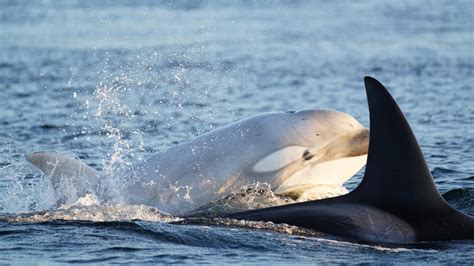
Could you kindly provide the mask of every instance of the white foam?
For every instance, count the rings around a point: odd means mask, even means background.
[[[162,222],[166,223],[179,220],[179,219],[163,212],[155,208],[143,205],[127,205],[103,203],[96,196],[91,194],[88,194],[83,197],[79,198],[75,203],[62,205],[59,209],[51,211],[45,211],[14,216],[7,220],[11,222],[30,222],[35,223],[55,220],[78,221],[108,222],[113,221],[126,221],[137,220],[155,222]]]

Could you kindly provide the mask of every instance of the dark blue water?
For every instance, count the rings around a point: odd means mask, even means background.
[[[274,1],[172,1],[10,1],[0,0],[0,215],[0,262],[21,263],[79,262],[248,263],[326,263],[351,262],[474,263],[474,244],[471,240],[400,247],[378,247],[329,240],[314,233],[286,226],[207,221],[191,224],[165,215],[150,207],[105,205],[93,200],[64,209],[57,209],[53,190],[47,178],[25,161],[24,156],[38,150],[60,151],[79,158],[97,169],[125,168],[132,162],[230,122],[263,112],[309,109],[334,109],[349,113],[368,127],[368,113],[362,77],[372,75],[387,84],[407,117],[421,145],[438,187],[451,205],[474,216],[474,44],[474,5],[472,1]],[[267,191],[265,195],[248,195],[258,201],[276,197]],[[360,180],[360,173],[346,184],[352,190]]]

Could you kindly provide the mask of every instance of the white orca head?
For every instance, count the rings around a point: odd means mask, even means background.
[[[254,164],[253,171],[260,173],[271,173],[278,176],[275,189],[277,193],[298,197],[312,186],[326,186],[323,190],[317,189],[313,190],[326,191],[328,187],[340,188],[344,182],[357,173],[365,164],[368,150],[369,136],[369,130],[365,128],[355,119],[351,116],[341,112],[326,110],[306,110],[297,112],[288,112],[285,125],[291,125],[290,128],[279,128],[277,124],[274,129],[286,132],[280,136],[278,148]],[[315,195],[315,198],[323,198],[330,195]]]
[[[292,114],[295,120],[294,125],[295,130],[294,133],[296,134],[293,139],[297,140],[301,146],[310,148],[306,151],[304,158],[308,159],[317,153],[327,156],[321,160],[331,160],[335,158],[351,157],[363,155],[367,154],[368,150],[369,136],[369,129],[365,128],[354,118],[346,113],[329,110],[304,110]]]

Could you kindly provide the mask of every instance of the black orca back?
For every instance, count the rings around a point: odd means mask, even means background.
[[[364,176],[360,185],[352,194],[357,196],[359,200],[368,202],[380,208],[395,211],[406,208],[417,212],[432,209],[437,211],[445,209],[448,205],[438,191],[417,141],[406,119],[393,98],[381,83],[370,77],[364,78],[369,107],[370,117],[370,137],[368,159]]]
[[[370,134],[368,159],[365,174],[361,183],[355,190],[346,195],[329,199],[306,202],[233,214],[227,217],[240,219],[270,221],[277,223],[286,223],[323,232],[370,242],[390,242],[405,243],[410,242],[461,239],[474,239],[474,219],[450,207],[438,191],[417,141],[406,119],[393,98],[381,83],[370,77],[364,78],[370,113]]]
[[[361,183],[351,194],[352,200],[369,204],[401,218],[416,229],[416,237],[417,241],[474,238],[474,219],[456,210],[449,206],[437,189],[422,152],[414,135],[406,119],[395,101],[385,87],[372,77],[365,77],[364,79],[369,106],[370,118],[370,137],[368,159],[365,174]]]

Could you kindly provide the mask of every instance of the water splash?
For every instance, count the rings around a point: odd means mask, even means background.
[[[98,103],[94,113],[94,118],[101,124],[106,136],[113,143],[113,148],[109,159],[105,161],[105,165],[104,170],[106,174],[112,174],[119,169],[129,166],[131,164],[124,155],[126,153],[130,154],[132,141],[124,136],[124,132],[126,128],[125,124],[134,118],[133,112],[126,102],[122,97],[128,92],[131,85],[129,83],[133,84],[133,80],[124,75],[114,78],[113,84],[106,84],[101,81],[93,94],[95,96]],[[143,139],[138,130],[133,130],[128,133],[134,134],[140,139],[138,147],[138,150],[143,149]],[[134,157],[133,152],[130,157]]]
[[[255,184],[250,184],[243,187],[238,191],[231,193],[223,198],[209,202],[209,203],[187,214],[187,216],[196,217],[200,216],[203,217],[214,217],[229,213],[262,208],[288,204],[297,202],[293,198],[278,195],[273,193],[269,184],[263,183],[253,183]]]
[[[11,223],[27,222],[28,223],[39,223],[57,220],[74,221],[110,222],[111,221],[127,221],[138,220],[154,222],[169,222],[176,221],[179,219],[162,212],[156,208],[143,205],[127,205],[104,203],[96,196],[92,194],[88,194],[71,204],[65,204],[56,210],[35,212],[26,214],[7,216],[5,216],[1,219]]]
[[[40,209],[48,209],[53,207],[56,202],[55,192],[50,183],[49,180],[45,179],[40,175],[30,174],[35,171],[31,167],[25,164],[13,163],[2,168],[2,177],[0,180],[0,213],[20,213],[29,212]]]

